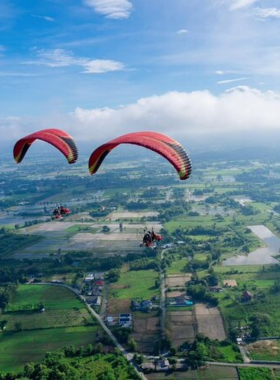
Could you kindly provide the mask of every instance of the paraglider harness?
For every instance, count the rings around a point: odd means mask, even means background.
[[[162,237],[159,235],[155,234],[153,230],[151,231],[144,230],[144,234],[142,244],[141,242],[140,247],[150,247],[154,249],[156,249],[156,245],[155,243],[162,240]]]
[[[71,213],[69,209],[68,209],[63,206],[57,206],[53,211],[52,215],[52,219],[55,220],[63,220],[63,216],[67,216]]]

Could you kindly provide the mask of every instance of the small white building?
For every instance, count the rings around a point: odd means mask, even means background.
[[[88,274],[85,279],[85,282],[90,282],[94,280],[95,279],[94,274]]]

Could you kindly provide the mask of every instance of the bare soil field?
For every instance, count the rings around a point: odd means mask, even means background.
[[[158,347],[158,343],[160,338],[160,322],[158,317],[151,317],[146,319],[140,318],[135,318],[133,323],[134,327],[134,332],[132,335],[137,343],[138,350],[143,353],[151,354],[155,353]]]
[[[44,223],[32,226],[25,229],[27,233],[36,233],[36,234],[41,232],[41,233],[57,231],[63,231],[70,227],[71,227],[77,223],[68,222],[64,221],[54,221],[52,222]]]
[[[175,347],[179,347],[181,345],[186,341],[192,342],[194,339],[197,332],[197,328],[195,319],[193,311],[174,311],[168,313],[169,327],[172,341]]]
[[[145,217],[157,217],[159,213],[157,212],[132,212],[126,211],[128,212],[113,212],[108,215],[106,219],[114,221],[120,219],[140,218]]]
[[[186,274],[182,275],[170,275],[167,277],[166,284],[169,287],[185,286],[185,283],[190,281],[191,279],[191,274]]]
[[[236,287],[237,285],[237,284],[236,280],[224,280],[223,283],[224,286],[232,287]]]
[[[216,339],[220,341],[225,340],[226,336],[223,322],[221,314],[217,307],[210,307],[206,304],[195,304],[195,315],[197,320],[198,326],[198,332],[203,334],[211,339]]]
[[[167,373],[155,373],[147,374],[146,377],[150,380],[195,380],[199,379],[210,380],[238,380],[239,376],[235,367],[225,367],[227,366],[220,367],[211,365],[207,368],[200,370],[190,370],[182,372],[178,371],[179,372]]]
[[[131,300],[129,299],[109,299],[108,302],[106,311],[107,315],[117,315],[121,313],[131,313],[131,309],[130,308],[131,304]]]
[[[182,291],[175,291],[173,292],[167,292],[166,294],[167,298],[174,298],[182,296],[186,294],[186,292]]]

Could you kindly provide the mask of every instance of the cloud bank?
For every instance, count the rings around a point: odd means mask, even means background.
[[[104,141],[125,133],[146,130],[153,130],[168,134],[181,141],[187,141],[193,138],[205,142],[209,137],[214,138],[221,142],[221,136],[231,136],[238,137],[241,141],[246,134],[253,140],[268,132],[280,134],[280,93],[268,91],[264,92],[244,86],[240,86],[227,90],[219,95],[214,95],[208,91],[180,92],[169,92],[162,95],[156,95],[139,99],[137,102],[116,108],[98,108],[92,109],[76,108],[73,113],[66,115],[46,116],[40,120],[11,118],[0,121],[0,134],[8,139],[20,137],[37,129],[39,124],[41,128],[64,128],[78,140],[88,142],[97,142]]]

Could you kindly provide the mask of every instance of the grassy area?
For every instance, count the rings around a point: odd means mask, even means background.
[[[23,310],[25,311],[33,309],[33,306],[38,304],[42,302],[45,308],[53,310],[78,308],[79,309],[84,307],[82,302],[78,299],[76,295],[68,289],[63,287],[58,286],[38,285],[20,285],[17,289],[15,294],[9,304],[9,306],[5,311],[19,311]]]
[[[110,290],[110,294],[112,298],[126,299],[131,298],[141,298],[148,299],[156,295],[158,295],[159,291],[158,287],[155,286],[155,282],[158,277],[158,273],[152,270],[142,270],[138,271],[128,271],[122,272],[119,281],[113,284],[114,288]]]
[[[171,275],[175,274],[186,273],[185,268],[188,262],[188,260],[185,256],[184,258],[175,258],[174,262],[173,260],[170,266],[167,266],[166,273],[167,271],[167,275]]]
[[[90,343],[94,344],[96,334],[99,328],[96,326],[80,326],[73,328],[60,328],[31,331],[25,332],[25,331],[10,333],[0,333],[0,371],[7,372],[20,370],[26,363],[31,361],[37,363],[41,361],[47,351],[57,350],[66,346],[74,345],[75,347],[86,346]]]
[[[193,310],[193,306],[184,306],[180,307],[172,306],[168,306],[167,310],[170,311],[191,311]]]
[[[85,325],[92,324],[93,320],[83,303],[78,299],[76,295],[69,290],[65,288],[57,286],[37,285],[20,285],[5,311],[0,318],[7,321],[6,327],[7,331],[13,331],[18,329],[17,324],[21,325],[20,329],[27,330],[31,330],[45,328],[61,327]],[[41,312],[43,306],[45,311]]]
[[[233,345],[228,345],[226,346],[222,346],[218,347],[218,351],[223,355],[223,359],[220,360],[226,362],[231,363],[242,362],[239,351],[235,351],[232,346]]]
[[[239,368],[238,370],[240,378],[240,380],[275,380],[275,377],[271,369],[267,368]]]

